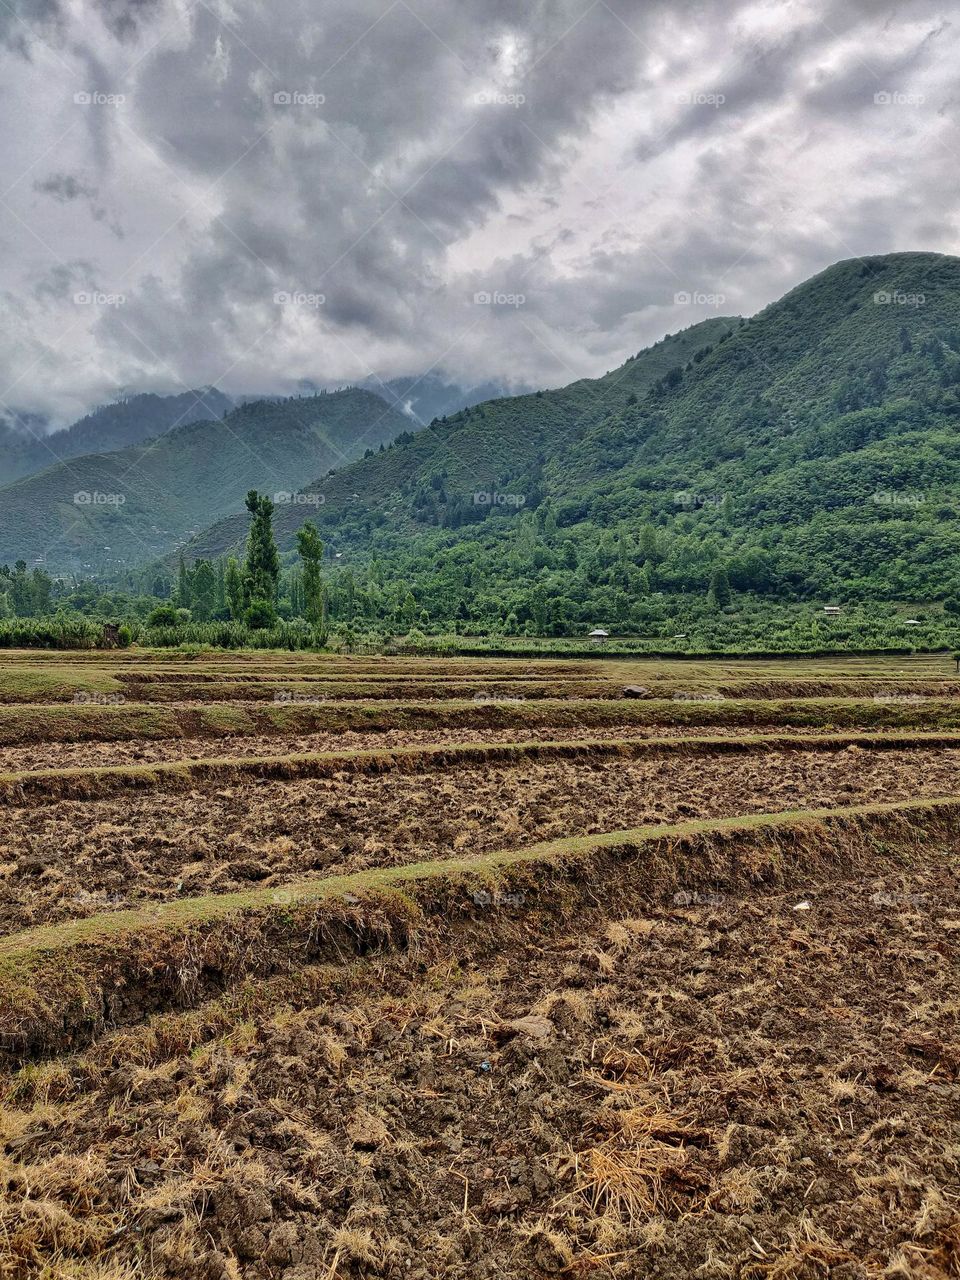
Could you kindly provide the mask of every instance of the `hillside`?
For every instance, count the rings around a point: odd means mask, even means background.
[[[746,322],[715,321],[667,339],[607,376],[552,392],[487,403],[462,413],[310,487],[325,496],[318,522],[339,570],[330,577],[334,604],[342,591],[375,617],[381,598],[409,590],[427,619],[449,617],[559,631],[601,622],[623,631],[658,630],[692,603],[721,611],[731,588],[761,601],[834,600],[933,602],[960,598],[960,259],[936,254],[905,253],[837,263]],[[240,543],[246,521],[234,518],[215,526],[193,543],[198,554],[219,553]],[[290,552],[300,512],[287,509],[277,522],[281,548]],[[497,492],[500,504],[473,496]]]
[[[628,361],[622,368],[599,379],[584,379],[561,389],[493,400],[433,421],[427,429],[407,432],[386,451],[317,480],[307,488],[324,499],[316,511],[324,526],[353,530],[360,538],[375,527],[407,527],[414,531],[436,522],[441,493],[446,507],[472,519],[486,514],[473,494],[500,491],[525,494],[525,505],[535,506],[539,478],[549,458],[635,399],[643,396],[677,364],[683,363],[733,329],[738,321],[717,317],[670,336]],[[237,547],[246,535],[246,514],[239,513],[218,523],[190,543],[186,551],[192,556],[216,556]],[[277,511],[274,522],[281,547],[289,549],[304,515],[303,507]]]
[[[0,486],[48,468],[58,462],[86,454],[112,451],[138,444],[178,426],[219,418],[234,407],[234,401],[213,387],[174,395],[139,394],[99,407],[70,426],[48,433],[41,423],[23,418],[13,422],[0,421]]]
[[[71,459],[0,490],[0,561],[11,563],[21,558],[31,563],[43,556],[49,569],[102,571],[145,562],[167,553],[194,530],[238,506],[251,486],[282,494],[301,487],[306,477],[349,460],[392,439],[407,427],[409,420],[368,391],[349,389],[340,392],[279,401],[259,401],[245,404],[218,420],[182,426],[135,447]]]

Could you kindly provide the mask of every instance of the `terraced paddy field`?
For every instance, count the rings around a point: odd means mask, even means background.
[[[960,683],[948,657],[771,662],[547,662],[242,654],[131,653],[3,655],[0,673],[0,1277],[322,1279],[373,1277],[841,1277],[845,1280],[960,1276]]]

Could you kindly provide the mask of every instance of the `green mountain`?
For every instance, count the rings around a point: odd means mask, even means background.
[[[390,441],[407,427],[409,420],[372,393],[354,388],[302,398],[247,403],[217,420],[183,425],[131,448],[74,458],[0,489],[0,562],[46,563],[48,569],[103,572],[150,561],[169,552],[193,532],[238,506],[252,486],[270,492],[281,505],[313,473],[357,459],[365,451]]]
[[[623,367],[598,379],[583,379],[564,388],[489,401],[433,421],[427,429],[403,433],[386,451],[336,471],[306,487],[320,501],[312,511],[300,504],[275,512],[275,528],[281,548],[290,549],[306,513],[359,549],[375,530],[402,529],[413,536],[439,523],[480,520],[499,508],[493,494],[522,494],[524,507],[532,509],[538,501],[545,467],[564,450],[645,396],[677,365],[692,360],[736,327],[737,319],[715,318],[668,337],[627,361]],[[247,516],[237,512],[201,534],[185,548],[188,556],[215,556],[236,549],[246,537]],[[492,502],[475,501],[475,495],[490,493]]]
[[[314,510],[332,559],[329,583],[334,615],[384,617],[410,592],[417,615],[558,631],[600,622],[624,631],[649,631],[677,614],[673,603],[696,601],[721,612],[731,591],[762,600],[960,601],[960,259],[936,254],[904,253],[838,263],[746,321],[715,320],[672,336],[603,378],[552,392],[489,402],[458,414],[309,486],[324,502]],[[196,538],[190,551],[217,555],[240,544],[247,523],[234,515]],[[303,507],[278,512],[278,541],[289,552]]]
[[[90,453],[122,449],[142,442],[181,425],[220,418],[234,406],[234,401],[213,387],[174,395],[138,394],[99,407],[67,428],[50,432],[42,421],[30,415],[19,415],[12,421],[0,419],[0,484],[6,484],[48,468],[55,463]]]

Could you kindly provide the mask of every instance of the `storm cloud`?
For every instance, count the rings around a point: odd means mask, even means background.
[[[349,6],[327,0],[150,0],[73,5],[37,0],[0,16],[1,92],[6,123],[0,201],[0,410],[33,411],[62,423],[124,388],[170,391],[214,383],[229,393],[296,391],[305,382],[329,384],[434,372],[451,380],[552,386],[614,367],[642,346],[710,314],[749,314],[836,259],[906,249],[958,251],[960,35],[942,5],[836,0],[694,3],[641,0],[463,0],[362,0]]]

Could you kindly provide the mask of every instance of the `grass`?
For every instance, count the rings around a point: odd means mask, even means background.
[[[50,701],[68,701],[79,694],[121,694],[123,687],[116,677],[103,669],[84,670],[70,663],[51,660],[41,668],[32,668],[26,665],[0,665],[0,703],[32,703]]]
[[[960,729],[960,700],[934,699],[902,703],[867,702],[852,698],[728,699],[714,703],[665,699],[645,701],[560,699],[517,702],[459,700],[302,703],[202,704],[187,706],[126,702],[119,705],[0,705],[0,747],[47,742],[109,742],[326,732],[434,729],[494,729],[644,727],[673,726],[832,729]]]

